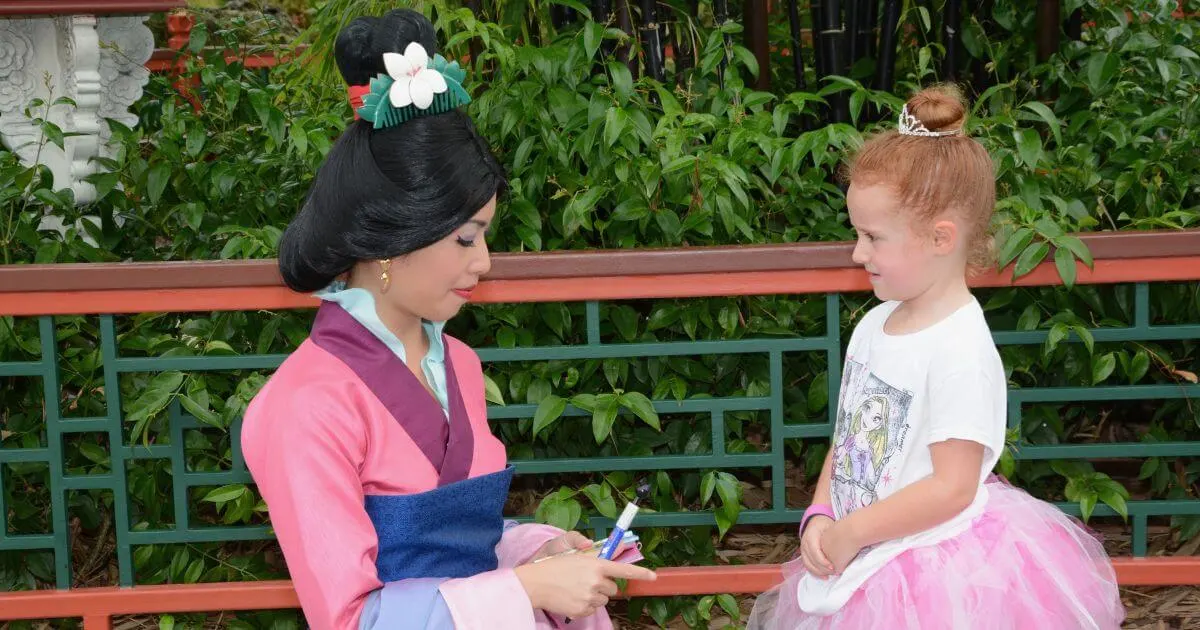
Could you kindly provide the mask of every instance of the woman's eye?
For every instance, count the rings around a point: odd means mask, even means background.
[[[457,241],[460,246],[467,247],[471,247],[475,245],[475,238],[467,239],[460,236],[457,237]]]

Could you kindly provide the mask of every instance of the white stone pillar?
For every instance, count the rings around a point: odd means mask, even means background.
[[[128,108],[140,98],[150,75],[144,65],[154,51],[153,35],[144,24],[148,15],[101,16],[79,14],[48,17],[21,17],[0,19],[0,140],[27,164],[44,163],[53,172],[55,189],[72,188],[77,205],[95,201],[95,188],[83,179],[100,169],[93,158],[111,156],[107,142],[111,133],[104,119],[114,119],[129,127],[137,124],[137,117]],[[32,119],[44,117],[60,127],[65,134],[77,134],[65,139],[63,150],[47,139]],[[74,101],[75,105],[41,106],[25,114],[32,100],[41,99],[48,104],[64,96]]]

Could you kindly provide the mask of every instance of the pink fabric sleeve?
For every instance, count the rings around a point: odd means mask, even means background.
[[[547,542],[565,533],[561,530],[552,526],[540,524],[514,524],[506,528],[496,549],[499,567],[504,568],[512,568],[525,563]]]
[[[246,462],[268,507],[271,521],[307,619],[314,629],[356,629],[366,595],[380,587],[374,562],[378,540],[366,511],[359,472],[366,446],[364,431],[333,410],[327,395],[306,395],[304,388],[288,388],[287,396],[272,396],[249,409],[243,426],[242,441]]]

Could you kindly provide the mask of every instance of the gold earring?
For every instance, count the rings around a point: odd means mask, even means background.
[[[390,285],[390,275],[389,271],[390,269],[391,259],[382,259],[378,261],[381,267],[380,279],[382,283],[381,293],[386,293]]]

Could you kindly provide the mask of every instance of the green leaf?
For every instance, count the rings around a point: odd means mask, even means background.
[[[1096,493],[1100,501],[1106,504],[1119,514],[1123,519],[1128,520],[1127,497],[1127,491],[1115,481],[1107,480],[1101,483]]]
[[[1058,239],[1057,244],[1060,247],[1064,247],[1072,252],[1073,255],[1090,268],[1094,268],[1094,264],[1092,255],[1086,244],[1080,238],[1069,235],[1064,235]]]
[[[580,489],[590,500],[600,514],[606,517],[615,519],[618,515],[617,506],[610,487],[606,484],[591,484]]]
[[[1107,379],[1111,374],[1115,368],[1116,364],[1115,354],[1111,352],[1100,356],[1093,358],[1092,369],[1092,385],[1095,385]]]
[[[1150,478],[1155,474],[1161,463],[1161,459],[1154,457],[1156,458],[1150,458],[1144,461],[1141,467],[1138,479],[1141,480],[1145,480]]]
[[[718,604],[732,619],[736,620],[740,618],[740,610],[736,600],[731,594],[719,594],[716,599]]]
[[[663,168],[663,175],[671,174],[692,167],[696,162],[698,158],[694,155],[685,155],[672,160]]]
[[[1155,48],[1161,45],[1158,39],[1149,33],[1145,32],[1139,32],[1129,39],[1121,48],[1121,52],[1139,52]]]
[[[1037,304],[1030,304],[1022,313],[1017,322],[1017,330],[1025,331],[1034,330],[1039,326],[1041,319],[1041,313]]]
[[[526,402],[530,404],[540,404],[545,398],[551,394],[552,388],[551,384],[545,378],[539,378],[530,383],[526,391]]]
[[[538,437],[536,436],[560,418],[566,407],[566,400],[556,395],[550,394],[541,400],[535,413],[533,429],[533,437]]]
[[[213,490],[208,493],[202,500],[208,502],[219,504],[223,504],[236,499],[248,492],[247,487],[243,484],[229,484]]]
[[[1050,248],[1049,244],[1045,242],[1036,242],[1028,246],[1021,254],[1018,258],[1014,270],[1014,277],[1017,278],[1028,274],[1044,260],[1049,252]]]
[[[633,80],[629,68],[622,63],[615,61],[608,62],[608,68],[612,78],[612,85],[618,102],[623,103],[629,102],[633,93]]]
[[[225,428],[219,415],[194,400],[189,396],[180,395],[178,399],[182,407],[191,414],[199,421],[207,425],[217,428]]]
[[[159,162],[150,168],[147,177],[147,191],[149,200],[151,204],[157,204],[161,198],[170,179],[171,169],[170,165],[162,162]]]
[[[1088,329],[1080,325],[1071,325],[1070,328],[1081,340],[1084,344],[1089,354],[1092,354],[1094,350],[1094,337]]]
[[[174,617],[168,614],[166,615],[161,615],[159,623],[159,630],[174,630],[175,622]]]
[[[185,149],[188,154],[193,157],[198,156],[203,149],[208,137],[206,128],[202,125],[194,125],[188,129],[186,137]]]
[[[1068,336],[1069,332],[1068,325],[1060,322],[1053,325],[1047,334],[1046,342],[1046,347],[1044,352],[1047,356],[1057,347],[1060,342]]]
[[[537,520],[567,531],[573,530],[577,525],[582,514],[582,508],[578,501],[569,494],[564,495],[561,489],[558,493],[552,494],[545,498],[539,506],[535,514]]]
[[[1021,227],[1014,231],[1005,241],[998,255],[998,260],[1000,267],[1007,267],[1020,253],[1026,249],[1033,240],[1035,236],[1035,232],[1031,229],[1026,227]]]
[[[1193,50],[1184,46],[1178,45],[1172,45],[1168,50],[1170,56],[1179,59],[1200,59],[1200,54],[1198,54]]]
[[[1027,101],[1022,106],[1036,113],[1040,118],[1046,122],[1054,136],[1056,146],[1061,146],[1062,142],[1060,129],[1061,123],[1053,112],[1043,103],[1039,101]]]
[[[595,21],[588,21],[583,28],[584,44],[587,59],[593,59],[602,42],[605,29],[605,25]]]
[[[61,128],[50,122],[46,121],[41,124],[41,128],[43,132],[52,144],[56,146],[61,150],[65,150],[65,137]]]
[[[733,46],[733,53],[735,57],[747,70],[751,76],[758,77],[760,69],[756,58],[750,50],[740,46]]]
[[[1073,287],[1075,283],[1077,271],[1076,266],[1075,257],[1071,251],[1065,248],[1057,248],[1055,252],[1055,264],[1060,277],[1067,288]]]
[[[627,125],[629,118],[625,111],[619,107],[613,106],[606,113],[604,132],[604,142],[607,147],[612,147],[619,140]]]
[[[706,506],[709,502],[716,487],[716,471],[711,471],[702,477],[700,489],[700,493],[701,507]]]
[[[1041,138],[1035,130],[1022,128],[1014,130],[1014,137],[1017,143],[1018,152],[1023,163],[1027,166],[1031,168],[1035,167],[1041,161],[1043,153]]]
[[[620,395],[620,404],[630,410],[647,424],[657,430],[661,430],[659,417],[653,406],[652,402],[643,394],[639,392],[628,392]]]
[[[487,373],[483,374],[485,389],[485,398],[487,402],[497,405],[503,406],[506,404],[504,400],[502,391],[497,384]]]
[[[616,394],[605,394],[597,396],[597,402],[593,417],[592,427],[595,440],[598,445],[609,437],[618,414],[619,408]]]
[[[84,442],[80,444],[80,452],[89,460],[96,464],[103,466],[107,466],[110,462],[110,457],[107,451],[102,447],[97,444],[89,442]]]
[[[1099,52],[1091,55],[1086,64],[1087,79],[1089,87],[1093,92],[1101,92],[1103,87],[1109,83],[1119,67],[1120,59],[1117,55],[1104,52]]]
[[[827,385],[827,376],[824,371],[814,375],[810,384],[807,396],[807,405],[808,411],[814,413],[825,409],[828,404],[829,396]]]
[[[1134,356],[1132,360],[1128,376],[1130,384],[1135,384],[1143,378],[1147,372],[1150,364],[1150,360],[1148,354],[1145,350],[1139,350]]]
[[[118,173],[100,172],[87,177],[86,181],[91,182],[96,189],[96,197],[99,201],[103,199],[115,188],[119,181],[119,177]]]
[[[64,207],[67,205],[62,198],[56,193],[48,189],[40,188],[33,191],[33,196],[48,206],[59,208]]]
[[[202,559],[198,558],[192,561],[184,577],[184,583],[189,584],[194,584],[198,582],[204,570],[204,563]]]
[[[1080,497],[1079,502],[1081,511],[1082,519],[1085,523],[1089,520],[1098,498],[1096,493],[1092,491],[1088,491]]]

